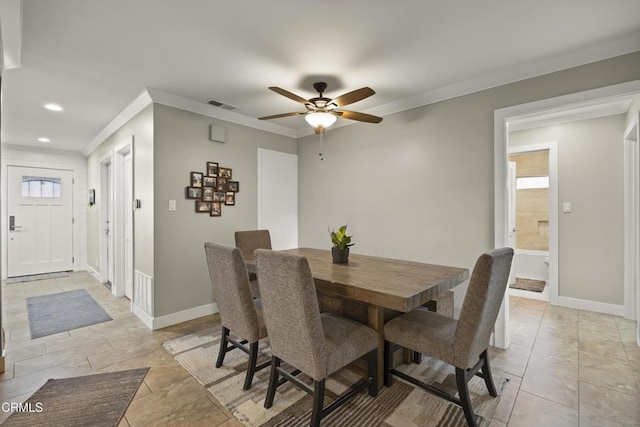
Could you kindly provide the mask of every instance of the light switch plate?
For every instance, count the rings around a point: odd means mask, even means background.
[[[169,211],[176,211],[176,200],[169,200]]]
[[[571,213],[571,203],[569,202],[564,202],[563,205],[563,212],[566,213]]]

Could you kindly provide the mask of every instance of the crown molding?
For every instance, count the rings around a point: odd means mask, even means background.
[[[2,64],[2,71],[21,67],[22,26],[22,0],[0,0],[0,45]]]
[[[96,135],[92,141],[84,148],[83,153],[86,157],[103,142],[115,132],[149,105],[153,102],[147,90],[145,90],[116,116],[112,121],[108,123],[106,127]]]
[[[164,105],[169,106],[225,121],[293,138],[297,138],[297,130],[269,122],[264,121],[197,101],[150,88],[146,89],[153,102]]]
[[[365,110],[363,112],[379,116],[384,116],[412,109],[481,91],[575,67],[639,51],[640,41],[640,32],[632,35],[581,49],[522,64],[476,78],[460,82],[418,95]],[[343,120],[333,125],[332,129],[357,123],[353,121]],[[313,135],[313,130],[301,128],[298,132],[298,137]]]

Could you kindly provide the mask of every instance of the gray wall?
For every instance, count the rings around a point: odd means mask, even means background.
[[[494,240],[494,180],[493,148],[494,140],[493,115],[496,109],[638,79],[640,66],[640,52],[631,54],[487,90],[387,116],[380,125],[356,124],[330,130],[324,137],[324,161],[318,160],[319,137],[314,135],[299,139],[299,241],[302,246],[328,248],[327,227],[348,223],[356,244],[351,248],[354,252],[471,267],[480,253],[492,247]],[[460,306],[466,288],[458,286],[455,305]]]
[[[234,245],[234,231],[239,230],[255,229],[257,225],[257,147],[296,154],[297,147],[295,139],[225,122],[197,114],[158,104],[154,104],[154,130],[155,140],[154,163],[155,174],[154,191],[155,195],[154,250],[155,265],[154,280],[154,317],[160,316],[212,303],[213,299],[205,259],[203,245],[207,240]],[[194,171],[204,171],[208,160],[233,169],[233,179],[240,181],[240,191],[237,195],[236,206],[223,206],[222,217],[210,217],[206,214],[195,214],[194,201],[185,199],[185,187],[189,185],[189,172]],[[208,130],[211,123],[227,128],[227,143],[208,141]],[[177,200],[177,210],[172,213],[168,209],[169,199]]]
[[[625,124],[625,114],[603,118],[580,121],[509,133],[509,145],[516,146],[552,141],[558,141],[559,245],[559,296],[588,300],[620,305],[624,304],[624,222],[623,136]],[[562,213],[562,202],[571,202],[572,213]]]
[[[134,268],[149,276],[153,276],[154,267],[153,250],[153,223],[154,219],[153,206],[153,179],[154,173],[153,164],[153,106],[150,105],[130,120],[95,149],[87,158],[87,188],[96,190],[96,204],[88,208],[87,221],[87,264],[100,273],[99,259],[100,255],[100,239],[101,227],[99,223],[100,208],[103,198],[100,192],[100,159],[114,147],[132,136],[134,137],[134,156],[133,160],[134,198],[142,199],[142,208],[134,212]]]

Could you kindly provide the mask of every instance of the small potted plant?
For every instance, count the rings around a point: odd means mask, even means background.
[[[332,247],[332,255],[334,263],[348,263],[349,247],[353,245],[351,241],[352,236],[348,236],[346,233],[347,227],[346,225],[340,227],[337,231],[333,230],[329,230],[329,232],[333,246]]]

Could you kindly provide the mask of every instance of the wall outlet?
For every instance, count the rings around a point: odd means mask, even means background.
[[[563,213],[571,213],[571,203],[569,202],[564,202],[563,205]]]

